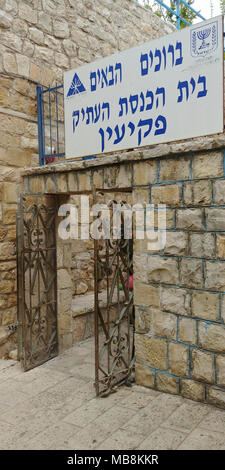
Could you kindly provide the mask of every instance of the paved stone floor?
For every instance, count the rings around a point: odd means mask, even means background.
[[[117,449],[121,450],[136,449],[156,450],[163,449],[225,449],[225,412],[208,405],[199,404],[180,397],[158,392],[135,385],[131,388],[121,387],[117,392],[106,398],[96,398],[93,385],[94,369],[94,348],[92,340],[88,340],[41,366],[26,373],[21,371],[20,364],[13,361],[0,361],[0,449]]]

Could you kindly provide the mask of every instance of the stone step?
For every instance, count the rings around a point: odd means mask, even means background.
[[[10,351],[8,356],[10,360],[11,359],[15,361],[18,361],[18,349],[17,348]]]

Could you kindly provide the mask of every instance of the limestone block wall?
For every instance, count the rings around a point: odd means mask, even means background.
[[[136,375],[138,383],[163,391],[179,394],[185,397],[224,406],[225,402],[225,227],[225,180],[224,151],[197,153],[184,156],[162,159],[145,163],[145,172],[142,164],[138,165],[134,173],[134,181],[139,184],[134,190],[134,200],[144,199],[146,203],[158,204],[163,203],[167,205],[167,238],[165,248],[159,252],[148,252],[147,247],[147,239],[135,242],[134,271],[135,275],[134,292],[136,323]]]
[[[151,39],[166,34],[172,30],[157,17],[132,0],[61,0],[0,0],[0,357],[5,356],[15,347],[13,343],[16,339],[11,328],[15,326],[17,320],[16,309],[16,260],[15,253],[16,231],[16,216],[17,200],[20,193],[20,178],[21,168],[38,166],[38,141],[36,95],[36,86],[40,84],[46,87],[62,82],[64,71]]]

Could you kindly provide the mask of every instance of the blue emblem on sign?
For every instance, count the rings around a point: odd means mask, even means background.
[[[76,72],[75,74],[72,81],[71,85],[67,94],[67,97],[71,97],[72,96],[83,92],[86,91],[86,90],[83,84],[79,78]]]
[[[206,25],[205,27],[199,27],[191,30],[191,55],[194,57],[199,57],[204,56],[215,51],[218,47],[218,21]]]

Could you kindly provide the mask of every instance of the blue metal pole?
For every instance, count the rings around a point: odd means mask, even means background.
[[[38,123],[38,138],[39,158],[39,165],[42,166],[44,165],[44,157],[43,138],[43,122],[42,115],[43,117],[42,102],[42,88],[41,86],[37,86],[37,103]]]
[[[177,29],[180,30],[180,0],[176,0],[177,6]]]

